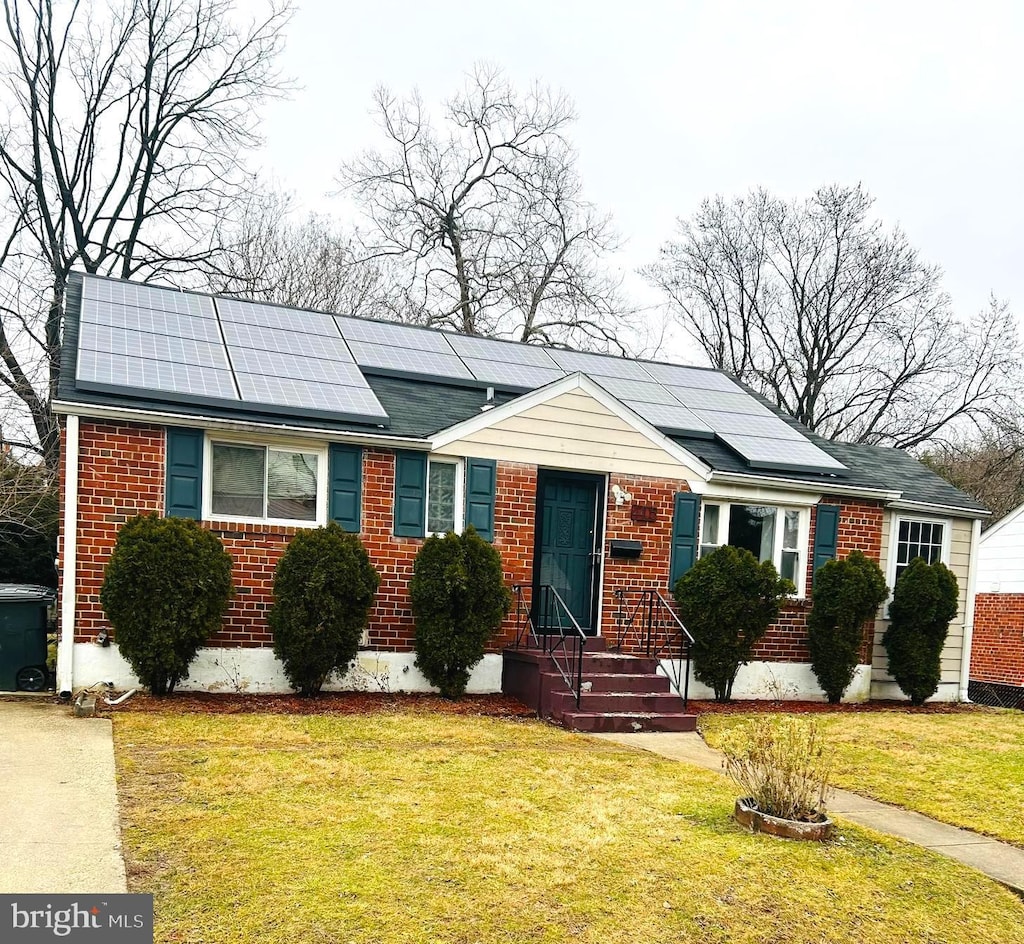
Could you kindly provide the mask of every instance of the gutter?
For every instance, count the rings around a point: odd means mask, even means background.
[[[835,493],[853,497],[870,498],[890,502],[898,500],[903,492],[886,489],[845,485],[841,482],[828,482],[777,478],[769,476],[744,473],[713,471],[709,476],[708,481],[734,482],[745,485],[753,483],[792,490],[798,488],[818,493]]]
[[[345,441],[369,446],[398,447],[424,450],[429,448],[429,441],[421,437],[401,436],[391,436],[373,433],[363,433],[317,427],[296,426],[288,424],[263,423],[249,420],[236,420],[193,414],[187,415],[169,412],[109,406],[61,400],[54,400],[51,405],[54,413],[76,418],[83,416],[92,418],[121,420],[129,422],[153,422],[157,424],[193,428],[234,430],[245,432],[276,432],[293,438],[328,439],[336,441],[344,437]]]
[[[60,613],[60,633],[57,655],[57,692],[63,697],[70,697],[73,690],[73,660],[76,616],[77,530],[79,459],[79,416],[69,415],[66,423],[63,456],[65,474],[63,520],[62,524],[63,542],[61,554]]]
[[[892,503],[891,507],[897,510],[902,510],[924,512],[931,512],[965,518],[971,518],[977,520],[991,516],[991,512],[981,509],[908,500],[900,500]]]
[[[973,523],[971,548],[969,556],[969,564],[967,590],[965,605],[965,618],[963,632],[959,699],[963,702],[969,702],[968,692],[977,585],[977,563],[981,533],[981,519],[975,519]]]

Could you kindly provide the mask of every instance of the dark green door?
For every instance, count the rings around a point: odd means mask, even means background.
[[[598,511],[602,480],[598,477],[579,474],[545,472],[541,471],[538,483],[537,553],[535,559],[535,589],[548,585],[554,588],[570,610],[582,629],[593,635],[596,630],[596,591],[600,578],[597,552],[601,545]],[[544,626],[551,621],[545,612],[543,593],[534,593],[540,611],[535,616],[539,625]]]

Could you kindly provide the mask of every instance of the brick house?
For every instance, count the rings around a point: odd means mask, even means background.
[[[472,525],[500,551],[507,580],[527,611],[536,614],[535,596],[551,586],[583,635],[637,649],[629,618],[642,591],[662,592],[702,554],[724,542],[746,547],[792,580],[798,590],[736,681],[736,697],[822,697],[808,664],[804,629],[817,565],[858,548],[881,563],[891,585],[905,563],[919,554],[948,563],[961,581],[961,605],[943,656],[941,700],[965,697],[969,656],[971,560],[984,510],[901,451],[829,442],[815,436],[718,371],[545,348],[199,295],[92,276],[74,276],[68,290],[62,374],[54,409],[63,416],[59,690],[107,680],[124,687],[135,681],[115,645],[96,645],[110,630],[98,601],[103,572],[120,524],[139,512],[191,516],[216,533],[234,558],[235,595],[222,629],[202,651],[182,689],[286,691],[266,622],[275,564],[296,529],[335,521],[360,534],[382,579],[358,667],[336,685],[381,684],[393,690],[424,690],[427,684],[415,667],[407,587],[414,556],[426,535]],[[897,697],[880,644],[885,614],[865,635],[862,662],[847,698]],[[522,607],[472,676],[471,691],[498,691],[502,684],[502,652],[523,630]],[[691,681],[691,695],[708,693]]]
[[[983,534],[978,542],[977,565],[977,590],[970,670],[971,699],[987,703],[1024,707],[1024,505],[1007,515]]]

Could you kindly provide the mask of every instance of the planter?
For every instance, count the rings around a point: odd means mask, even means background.
[[[734,818],[753,832],[760,832],[783,838],[808,841],[824,841],[830,838],[833,832],[834,824],[826,815],[818,813],[815,821],[799,821],[783,819],[760,812],[751,798],[741,798],[736,801]]]

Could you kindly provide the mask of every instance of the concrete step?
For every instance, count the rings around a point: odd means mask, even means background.
[[[590,682],[590,692],[641,692],[645,693],[656,692],[670,692],[671,686],[668,677],[660,673],[586,673],[584,677],[584,682]]]
[[[605,674],[654,674],[659,664],[657,659],[607,652],[599,653],[585,653],[583,659],[583,672],[585,677],[592,673]]]
[[[643,731],[650,732],[691,732],[696,730],[696,715],[683,712],[652,713],[634,712],[608,713],[575,711],[565,712],[561,722],[566,729],[592,733],[635,733]]]
[[[664,713],[681,712],[683,708],[682,700],[674,692],[581,692],[579,709],[576,708],[575,698],[570,692],[560,691],[552,694],[551,710],[553,717],[558,718],[571,711],[577,710],[593,713]]]

